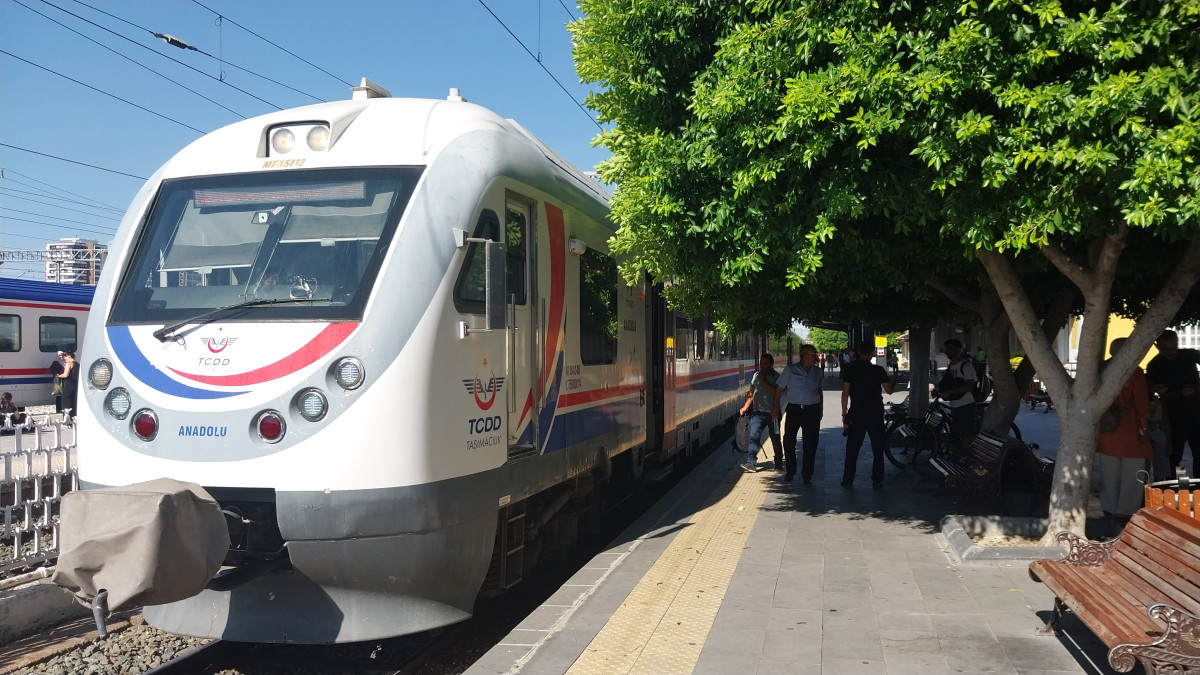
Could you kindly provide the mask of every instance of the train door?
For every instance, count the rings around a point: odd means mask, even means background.
[[[535,221],[536,202],[510,192],[506,196],[504,228],[506,248],[508,331],[507,350],[509,459],[515,459],[536,454],[539,435],[538,422],[542,393],[537,381],[540,370],[540,333],[536,276],[536,265],[529,263],[537,259],[534,255],[537,229]]]

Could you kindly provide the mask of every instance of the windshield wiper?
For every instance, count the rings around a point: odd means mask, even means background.
[[[258,299],[252,299],[212,309],[164,327],[153,332],[152,335],[161,342],[175,339],[175,331],[182,327],[192,323],[205,322],[213,316],[226,311],[242,308],[276,304],[288,304],[305,303],[331,300],[327,298],[262,298]]]

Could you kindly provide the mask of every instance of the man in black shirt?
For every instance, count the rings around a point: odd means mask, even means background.
[[[882,489],[884,473],[884,445],[887,441],[885,436],[884,411],[881,389],[890,395],[895,389],[895,380],[889,380],[885,369],[871,362],[874,345],[869,341],[864,341],[859,347],[857,358],[846,367],[843,373],[843,384],[841,400],[843,424],[847,437],[845,464],[841,485],[847,488],[851,487],[856,471],[857,460],[865,434],[869,435],[874,456],[872,468],[872,482],[875,489]],[[850,401],[854,406],[848,409]]]
[[[1200,363],[1200,351],[1193,349],[1179,349],[1177,332],[1166,329],[1155,342],[1159,352],[1147,365],[1146,377],[1151,389],[1162,398],[1169,426],[1169,461],[1172,468],[1180,466],[1183,456],[1183,447],[1185,443],[1190,447],[1195,467],[1197,448],[1200,444],[1200,375],[1196,368]]]

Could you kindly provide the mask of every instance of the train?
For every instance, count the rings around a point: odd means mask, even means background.
[[[76,351],[85,333],[88,315],[94,292],[94,287],[11,278],[0,278],[0,391],[10,392],[17,407],[53,405],[55,401],[50,365],[55,361],[58,351]]]
[[[220,575],[194,596],[143,609],[150,624],[177,634],[256,642],[341,643],[403,635],[463,621],[482,593],[500,593],[593,522],[604,486],[648,481],[696,451],[738,412],[762,337],[721,333],[705,318],[691,320],[668,308],[654,279],[625,282],[609,249],[608,193],[516,122],[466,100],[453,88],[445,99],[397,98],[365,78],[349,99],[286,110],[238,122],[203,136],[173,156],[142,186],[118,228],[83,337],[78,474],[85,491],[169,478],[203,486],[229,518],[230,545]]]

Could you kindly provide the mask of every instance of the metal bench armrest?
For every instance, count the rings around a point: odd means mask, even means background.
[[[1116,671],[1125,672],[1132,670],[1136,661],[1141,660],[1147,675],[1160,675],[1190,672],[1200,669],[1200,618],[1168,603],[1156,603],[1147,608],[1147,614],[1150,618],[1166,622],[1167,629],[1156,639],[1148,644],[1119,644],[1109,651],[1109,662]]]
[[[1069,545],[1069,551],[1061,562],[1083,567],[1096,567],[1103,566],[1108,560],[1114,547],[1119,540],[1115,538],[1105,542],[1093,542],[1068,531],[1064,531],[1055,534],[1055,540]]]

